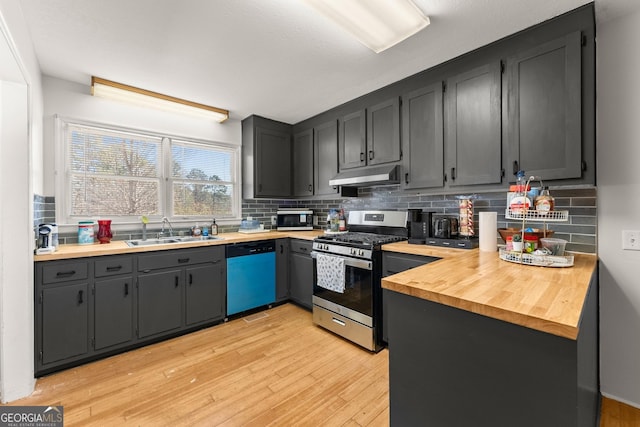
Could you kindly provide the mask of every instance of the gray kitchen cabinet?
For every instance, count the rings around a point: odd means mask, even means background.
[[[88,283],[84,282],[42,289],[41,295],[42,317],[42,329],[41,360],[43,366],[48,364],[87,354],[89,350],[88,341],[89,306],[88,297]]]
[[[314,127],[314,179],[315,195],[328,195],[337,194],[339,191],[338,187],[329,185],[329,180],[333,178],[338,172],[338,125],[337,120],[333,120]]]
[[[34,327],[35,372],[56,368],[72,360],[77,360],[87,356],[91,351],[89,343],[90,315],[89,309],[90,301],[91,266],[87,260],[66,260],[62,261],[39,262],[35,264],[35,285],[34,296],[35,300]]]
[[[545,43],[507,59],[507,91],[505,102],[507,106],[507,161],[508,169],[515,174],[519,170],[524,170],[527,175],[539,176],[545,180],[580,178],[582,173],[582,97],[581,32],[574,32],[565,36]]]
[[[409,189],[442,187],[444,183],[444,135],[442,81],[420,89],[409,92],[402,96],[402,110],[403,130],[402,134],[404,174],[403,179],[403,189]]]
[[[352,168],[400,161],[401,157],[400,130],[400,100],[398,96],[375,104],[366,108],[343,116],[340,121],[339,146],[339,167],[340,171]]]
[[[308,129],[298,133],[293,136],[293,178],[292,183],[294,196],[310,196],[314,194],[314,150],[313,137],[314,133],[313,129]]]
[[[290,239],[290,257],[289,270],[290,292],[290,299],[308,309],[312,309],[313,281],[313,261],[310,255],[312,248],[312,242],[299,239]]]
[[[366,135],[367,147],[367,152],[366,157],[368,165],[374,165],[399,161],[401,157],[400,132],[400,101],[399,97],[395,97],[367,108],[367,131]]]
[[[93,285],[93,319],[94,323],[93,334],[93,347],[96,352],[127,344],[133,340],[135,328],[134,305],[133,297],[134,293],[133,260],[133,255],[118,255],[116,256],[106,256],[97,258],[94,263],[94,271],[95,281]]]
[[[271,120],[258,116],[252,115],[242,121],[243,198],[248,199],[263,197],[290,197],[292,193],[292,148],[291,125]]]
[[[502,175],[501,112],[501,63],[497,61],[453,76],[446,81],[446,99],[447,107],[445,120],[446,124],[447,166],[445,170],[449,187],[456,186],[486,184],[500,184]]]
[[[289,288],[289,260],[290,246],[288,238],[276,239],[276,302],[280,302],[288,300],[290,295]]]
[[[186,277],[186,294],[185,305],[186,325],[188,326],[208,321],[219,320],[224,319],[226,312],[226,264],[224,246],[209,247],[209,252],[211,252],[211,261],[206,264],[202,264],[191,267],[187,267],[185,271]]]
[[[179,330],[182,324],[182,281],[183,269],[178,269],[149,272],[138,276],[137,290],[138,294],[138,338],[145,338],[160,334]]]
[[[437,260],[440,258],[392,252],[383,252],[382,263],[382,277],[387,277]],[[388,291],[383,289],[382,302],[383,321],[382,328],[383,341],[388,342]]]
[[[339,125],[339,171],[366,165],[366,110],[362,109],[348,114],[341,117]]]

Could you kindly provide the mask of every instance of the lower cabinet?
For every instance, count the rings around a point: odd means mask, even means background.
[[[41,295],[42,321],[42,339],[40,352],[41,362],[44,365],[87,354],[89,350],[88,341],[88,324],[89,320],[88,283],[81,283],[64,285],[51,288],[43,289]]]
[[[434,257],[390,252],[383,252],[383,271],[382,276],[385,277],[395,274],[438,260],[439,258]],[[387,292],[383,292],[382,302],[383,320],[383,340],[388,343],[389,342],[388,335],[388,299]]]
[[[181,282],[182,270],[175,270],[152,272],[138,277],[138,338],[145,338],[158,334],[178,330],[181,326],[182,302],[182,289]]]
[[[224,246],[160,251],[138,255],[132,254],[59,261],[35,262],[35,329],[34,333],[35,375],[39,376],[141,345],[148,341],[175,335],[223,320],[226,313],[226,267]]]
[[[288,238],[283,238],[281,239],[276,239],[276,302],[281,302],[289,299],[290,291],[289,279],[290,245]]]
[[[291,239],[290,244],[289,271],[290,295],[290,299],[306,308],[312,309],[313,280],[313,261],[310,255],[312,248],[312,242],[296,239]]]
[[[133,338],[134,327],[133,278],[130,276],[119,278],[96,280],[94,287],[94,350],[100,350],[130,342]]]

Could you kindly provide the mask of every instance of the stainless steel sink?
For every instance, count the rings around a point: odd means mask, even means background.
[[[223,238],[215,236],[178,236],[174,237],[168,237],[155,239],[151,239],[141,240],[143,239],[129,240],[124,242],[130,247],[137,247],[158,245],[165,244],[176,244],[193,242],[204,241],[223,240]]]

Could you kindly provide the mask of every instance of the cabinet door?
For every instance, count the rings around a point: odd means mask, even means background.
[[[310,255],[312,244],[311,242],[292,240],[291,243],[289,279],[290,277],[290,298],[294,301],[310,309],[312,308],[313,282],[313,261]]]
[[[181,290],[182,270],[177,269],[168,271],[146,273],[138,276],[138,336],[142,338],[163,332],[167,332],[181,327],[182,309],[182,294]]]
[[[507,61],[508,81],[508,147],[510,151],[508,160],[514,172],[520,169],[525,171],[528,176],[534,175],[546,180],[574,178],[580,178],[582,171],[581,128],[581,35],[579,31],[527,51]]]
[[[95,282],[94,325],[94,348],[97,350],[128,342],[132,340],[133,336],[133,284],[132,277],[125,277],[103,280],[99,280]]]
[[[218,260],[211,264],[200,265],[192,267],[186,268],[186,324],[190,325],[209,320],[222,319],[225,314],[225,300],[226,284],[223,278],[223,274],[224,270],[223,266],[224,260]]]
[[[261,196],[291,196],[291,137],[289,133],[256,127],[256,156],[255,160],[256,180],[256,184],[257,188],[256,195]]]
[[[442,81],[430,86],[407,93],[403,97],[403,135],[403,162],[405,169],[403,188],[408,189],[442,187],[444,175],[443,105],[442,92]]]
[[[313,130],[309,129],[296,134],[293,138],[293,196],[309,196],[313,195],[314,164],[313,139]]]
[[[314,179],[315,195],[327,195],[339,193],[338,186],[329,186],[329,180],[333,178],[338,172],[338,125],[336,120],[317,126],[314,130]]]
[[[500,62],[489,64],[458,75],[448,80],[447,87],[447,162],[448,184],[452,186],[483,184],[496,184],[501,182],[502,171],[501,162],[501,87],[500,83],[501,71]]]
[[[347,115],[343,117],[340,122],[339,145],[339,169],[343,170],[366,165],[366,160],[365,156],[366,148],[366,113],[364,109]]]
[[[276,301],[278,302],[287,300],[289,297],[289,238],[276,239]]]
[[[401,157],[400,134],[400,104],[398,96],[374,106],[367,109],[367,164],[373,165],[399,161]]]
[[[44,289],[42,293],[42,363],[46,364],[82,355],[88,353],[88,283],[83,283]]]

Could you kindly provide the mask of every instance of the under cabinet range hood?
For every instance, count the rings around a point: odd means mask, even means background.
[[[339,173],[329,181],[329,185],[334,186],[346,186],[359,187],[375,185],[397,184],[400,182],[399,178],[398,165],[388,165],[386,166],[381,166],[358,169],[349,170]]]

